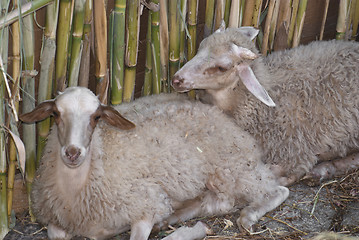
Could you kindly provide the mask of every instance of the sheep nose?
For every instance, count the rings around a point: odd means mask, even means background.
[[[172,85],[174,88],[178,87],[176,88],[180,87],[181,83],[182,84],[184,80],[184,78],[177,76],[179,75],[174,75],[172,79]]]
[[[81,150],[78,148],[72,145],[68,147],[65,152],[66,156],[69,160],[73,162],[77,160],[81,153]]]

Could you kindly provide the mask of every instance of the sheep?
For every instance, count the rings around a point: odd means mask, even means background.
[[[257,29],[250,27],[220,29],[201,42],[197,55],[184,65],[174,76],[171,83],[174,89],[179,92],[185,92],[194,89],[198,90],[197,97],[204,102],[216,105],[233,118],[241,128],[249,132],[263,148],[265,162],[272,165],[271,169],[280,180],[281,184],[288,186],[301,179],[310,177],[321,181],[336,174],[341,174],[359,167],[359,130],[358,124],[359,116],[359,96],[358,92],[359,80],[359,46],[358,42],[330,41],[319,41],[289,50],[275,52],[266,56],[260,56],[253,42],[258,33]]]
[[[148,239],[153,225],[157,229],[198,216],[228,213],[239,208],[243,208],[237,221],[238,226],[244,229],[253,230],[252,226],[267,212],[277,207],[288,197],[289,191],[286,187],[280,185],[267,166],[262,161],[262,152],[252,137],[236,125],[234,121],[215,107],[197,102],[187,100],[177,94],[166,94],[141,98],[131,103],[122,104],[115,109],[109,106],[101,105],[98,99],[90,90],[80,87],[72,87],[67,89],[53,100],[46,101],[40,104],[32,111],[21,116],[22,121],[28,123],[39,121],[53,115],[55,123],[49,135],[43,155],[31,191],[33,213],[41,223],[48,225],[48,235],[50,239],[69,239],[73,236],[79,235],[95,239],[104,239],[131,229],[130,239],[135,240]]]

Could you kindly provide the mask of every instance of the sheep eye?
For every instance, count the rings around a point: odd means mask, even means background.
[[[53,113],[52,114],[54,118],[58,118],[59,116],[59,112],[57,111],[53,111]]]
[[[228,69],[228,68],[221,66],[214,66],[216,67],[212,67],[205,70],[205,74],[214,74],[220,72],[222,73],[227,71]]]
[[[94,121],[96,121],[96,122],[100,119],[101,115],[95,115],[94,117]]]

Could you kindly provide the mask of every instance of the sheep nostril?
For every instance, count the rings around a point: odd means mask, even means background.
[[[74,146],[69,146],[66,150],[65,152],[66,156],[69,160],[73,162],[77,160],[81,153],[81,150],[78,148]]]
[[[183,84],[184,79],[180,77],[176,76],[174,76],[172,80],[172,86],[179,86],[182,82]]]

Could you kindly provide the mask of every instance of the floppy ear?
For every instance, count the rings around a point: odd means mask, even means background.
[[[258,55],[250,50],[246,48],[238,46],[237,45],[233,43],[231,46],[232,50],[233,53],[237,56],[241,58],[249,59],[252,60],[258,58]]]
[[[242,27],[238,28],[238,31],[249,38],[251,40],[252,40],[258,35],[259,31],[259,30],[253,27],[245,26],[246,27]]]
[[[23,114],[19,116],[20,120],[26,123],[31,123],[43,120],[48,117],[56,110],[56,106],[54,100],[49,100],[43,102],[33,109],[31,112]]]
[[[235,66],[237,70],[238,74],[241,79],[241,80],[248,90],[258,99],[267,105],[273,107],[275,106],[275,104],[267,92],[264,88],[258,81],[252,70],[249,65],[245,64],[242,64]]]
[[[135,124],[123,117],[118,111],[113,108],[109,106],[101,105],[101,118],[107,123],[113,126],[122,130],[127,130],[135,128]]]

